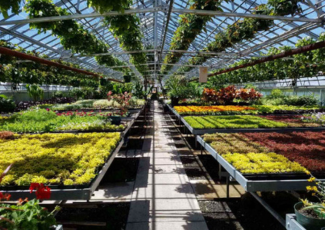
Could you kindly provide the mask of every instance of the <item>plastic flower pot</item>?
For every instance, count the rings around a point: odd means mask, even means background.
[[[303,207],[303,203],[301,202],[299,202],[294,205],[294,206],[297,222],[305,228],[309,230],[321,230],[325,225],[325,219],[317,219],[305,216],[298,211],[299,210]]]
[[[112,116],[108,118],[110,119],[112,124],[115,125],[120,125],[121,123],[122,118],[119,116]]]

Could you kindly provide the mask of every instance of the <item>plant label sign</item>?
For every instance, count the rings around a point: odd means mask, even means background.
[[[200,67],[199,82],[201,83],[205,83],[207,82],[208,72],[208,68],[206,67]]]

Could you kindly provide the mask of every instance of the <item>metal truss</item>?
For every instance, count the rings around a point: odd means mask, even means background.
[[[303,11],[300,15],[283,17],[279,16],[257,15],[250,14],[251,9],[259,4],[252,0],[235,0],[230,3],[223,2],[221,6],[223,12],[217,11],[189,10],[190,4],[188,0],[134,0],[131,9],[125,11],[125,14],[136,14],[140,19],[141,23],[140,28],[144,36],[142,40],[147,55],[154,55],[154,62],[146,63],[154,68],[148,73],[155,79],[164,76],[159,73],[165,55],[169,52],[180,52],[184,53],[179,63],[174,64],[169,76],[186,64],[189,59],[195,55],[208,55],[212,57],[202,66],[208,66],[211,70],[225,67],[241,59],[263,56],[269,48],[284,45],[294,45],[297,40],[305,36],[317,38],[320,33],[324,31],[323,26],[324,13],[323,0],[307,0],[301,4]],[[103,73],[113,78],[120,79],[124,76],[119,72],[114,71],[115,67],[109,68],[98,65],[93,56],[106,54],[96,54],[87,56],[73,53],[63,48],[58,38],[48,32],[39,35],[36,30],[28,28],[30,22],[72,19],[76,20],[100,39],[106,42],[110,47],[107,54],[111,54],[126,62],[136,75],[141,75],[130,62],[129,54],[135,51],[123,51],[119,42],[102,22],[104,16],[121,15],[117,12],[109,12],[101,15],[92,8],[87,8],[87,0],[53,0],[58,7],[65,8],[73,15],[38,19],[25,19],[29,17],[22,11],[17,15],[12,14],[5,20],[0,14],[0,38],[21,46],[29,50],[33,50],[47,55],[51,58],[60,59],[79,64],[84,67]],[[258,32],[253,39],[239,43],[222,53],[207,53],[200,51],[208,44],[213,41],[216,34],[235,22],[245,17],[252,18],[259,18],[276,21],[275,25],[268,31]],[[172,38],[178,26],[179,15],[187,13],[213,16],[212,20],[208,22],[205,29],[195,39],[188,50],[169,51]],[[195,68],[191,71],[183,74],[189,77],[197,76],[199,68]]]

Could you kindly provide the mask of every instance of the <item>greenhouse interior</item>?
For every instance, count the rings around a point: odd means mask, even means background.
[[[325,4],[323,0],[72,0],[0,0],[0,230],[235,230],[325,230]]]

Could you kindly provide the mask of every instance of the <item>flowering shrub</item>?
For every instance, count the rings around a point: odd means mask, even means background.
[[[247,138],[250,140],[258,143],[262,146],[264,146],[271,150],[288,158],[289,160],[294,161],[299,163],[313,173],[322,174],[323,176],[325,169],[325,132],[303,132],[281,133],[277,133],[274,132],[270,133],[249,133],[241,134],[242,136]]]
[[[307,170],[298,163],[289,161],[287,158],[281,155],[274,153],[227,153],[222,155],[223,158],[231,164],[238,170],[244,174],[253,174],[276,173],[286,173],[290,172],[309,173]]]
[[[246,115],[244,116],[213,116],[195,117],[196,116],[189,117],[184,117],[185,121],[187,121],[192,127],[196,129],[213,128],[279,128],[288,127],[288,125],[282,122],[273,121],[261,117],[255,116]]]
[[[103,165],[110,154],[115,148],[121,137],[119,133],[93,133],[89,134],[57,134],[15,135],[16,139],[12,140],[6,140],[0,139],[0,147],[1,151],[0,158],[0,175],[12,164],[11,168],[2,179],[0,185],[4,186],[11,185],[26,186],[32,183],[41,183],[51,185],[81,185],[89,183],[97,175],[97,169]]]

